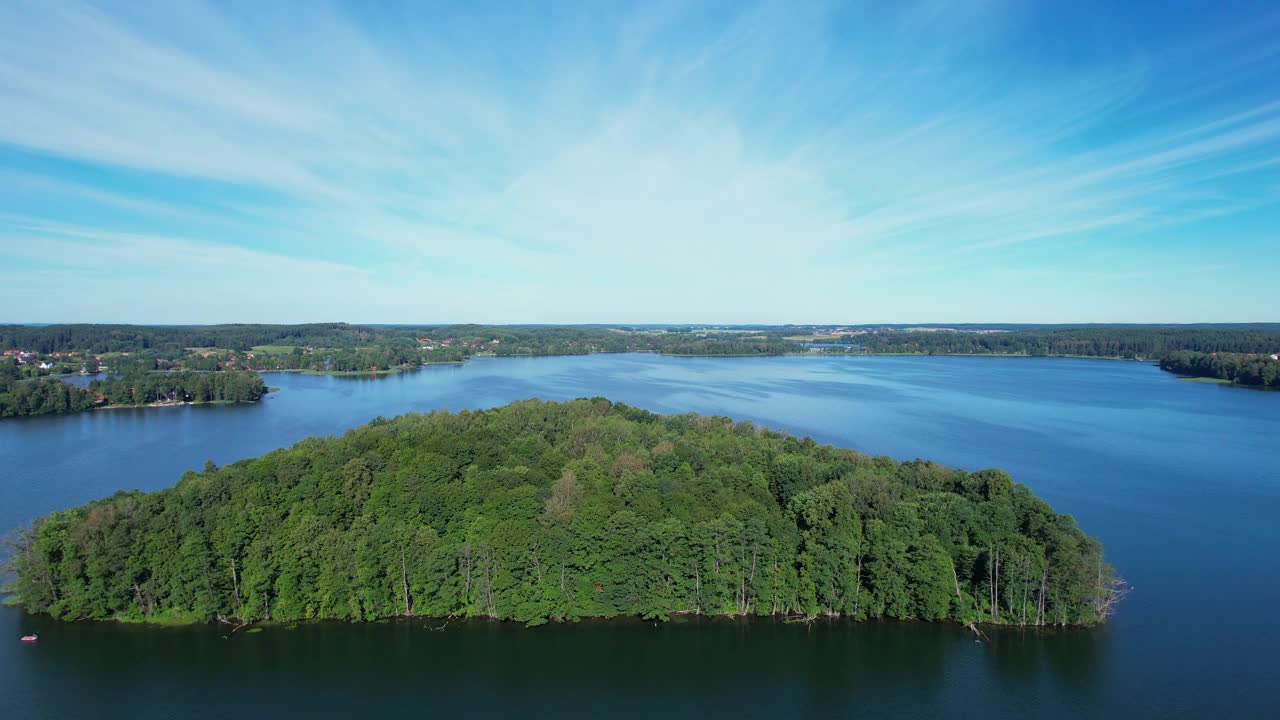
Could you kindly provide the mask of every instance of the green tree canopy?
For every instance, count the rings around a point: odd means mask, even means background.
[[[529,400],[485,411],[412,415],[370,423],[336,438],[312,438],[261,457],[185,474],[176,487],[152,493],[123,493],[38,520],[18,541],[16,592],[28,609],[66,619],[289,621],[318,618],[365,620],[395,616],[480,616],[532,623],[624,614],[663,618],[676,613],[876,617],[1034,624],[1086,624],[1104,621],[1116,597],[1115,582],[1098,543],[1000,470],[969,473],[922,461],[903,463],[820,444],[722,417],[662,416],[598,398],[556,403]]]

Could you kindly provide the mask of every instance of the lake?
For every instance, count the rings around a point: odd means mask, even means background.
[[[63,624],[0,607],[0,715],[7,717],[224,717],[231,714],[364,716],[384,713],[644,717],[930,716],[1012,718],[1270,716],[1280,673],[1270,612],[1280,605],[1280,575],[1274,565],[1280,528],[1280,394],[1177,380],[1147,363],[1027,358],[800,356],[769,358],[682,358],[645,355],[599,355],[561,358],[483,359],[378,378],[268,374],[276,392],[256,405],[119,410],[0,421],[0,527],[11,528],[42,514],[127,488],[162,489],[209,459],[220,464],[407,411],[488,407],[519,399],[601,396],[658,411],[724,414],[874,454],[927,458],[968,469],[1000,466],[1104,542],[1109,560],[1135,588],[1107,628],[1061,631],[1001,630],[981,645],[963,628],[937,624],[833,622],[806,627],[766,621],[595,622],[531,629],[509,624],[407,621],[362,625],[318,624],[271,628],[229,639],[216,627],[150,628],[100,623]],[[42,633],[34,647],[16,641],[28,629]]]

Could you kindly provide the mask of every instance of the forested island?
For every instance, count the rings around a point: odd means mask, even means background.
[[[127,492],[47,516],[19,534],[15,544],[13,593],[29,611],[61,618],[154,622],[363,621],[394,617],[482,617],[534,624],[623,615],[662,619],[678,614],[919,619],[1034,626],[1095,624],[1106,620],[1123,590],[1095,541],[999,469],[968,473],[925,461],[899,462],[820,444],[722,417],[664,416],[597,398],[558,403],[529,400],[494,409],[379,419],[336,438],[312,438],[257,458],[185,474],[174,488],[149,493]]]
[[[1223,381],[1246,386],[1273,389],[1280,389],[1280,361],[1275,354],[1268,355],[1233,353],[1205,353],[1179,350],[1160,360],[1160,367],[1167,371],[1191,378],[1204,378]]]
[[[104,408],[216,403],[256,402],[267,390],[264,381],[254,372],[231,370],[213,373],[189,371],[162,373],[147,373],[137,372],[121,377],[108,377],[91,381],[86,388],[53,379],[20,382],[13,375],[11,365],[0,364],[0,417],[9,417],[69,413]]]

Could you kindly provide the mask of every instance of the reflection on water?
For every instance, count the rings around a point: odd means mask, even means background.
[[[990,703],[996,717],[1007,717],[999,705],[1032,706],[1068,696],[1080,702],[1079,678],[1096,664],[1088,631],[1043,634],[999,632],[990,644],[976,644],[967,630],[944,624],[817,622],[807,626],[760,619],[749,621],[681,618],[664,625],[626,619],[533,629],[482,621],[396,621],[353,626],[325,623],[265,627],[261,632],[229,634],[227,627],[144,628],[96,622],[71,626],[29,618],[42,635],[40,646],[27,648],[17,681],[38,692],[33,706],[63,717],[86,711],[86,696],[94,696],[98,711],[142,718],[184,714],[198,703],[198,716],[219,717],[241,708],[280,705],[290,714],[361,715],[430,706],[438,712],[508,712],[523,709],[606,713],[612,717],[691,716],[696,710],[749,717],[842,714],[900,717],[947,714],[959,704]],[[78,691],[59,691],[70,679]]]

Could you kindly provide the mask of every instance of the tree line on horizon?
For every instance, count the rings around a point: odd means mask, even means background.
[[[511,326],[465,325],[378,326],[335,323],[293,325],[245,324],[195,326],[161,326],[82,324],[38,326],[0,325],[0,346],[38,352],[139,353],[176,360],[192,349],[215,348],[244,352],[261,345],[337,349],[416,347],[424,334],[438,341],[451,337],[459,342],[500,340],[484,351],[496,354],[568,354],[639,351],[682,353],[739,354],[783,353],[804,350],[804,345],[783,339],[796,330],[789,326],[765,326],[737,332],[672,327],[665,330],[557,325]],[[1208,326],[1094,326],[1011,329],[983,332],[980,327],[930,331],[902,328],[872,328],[856,334],[831,336],[834,341],[855,345],[868,352],[897,353],[1066,355],[1146,358],[1156,360],[1174,351],[1250,353],[1280,353],[1280,326],[1249,324],[1238,327]]]
[[[409,369],[431,362],[460,362],[477,355],[518,356],[573,355],[609,352],[649,352],[674,355],[757,356],[810,353],[1057,356],[1123,358],[1162,361],[1176,353],[1264,355],[1280,352],[1280,330],[1263,324],[1238,327],[1101,326],[1040,328],[1009,331],[878,329],[833,337],[819,348],[786,339],[787,327],[731,331],[700,330],[684,327],[661,331],[572,326],[368,326],[326,323],[301,325],[141,326],[116,325],[0,326],[0,346],[42,353],[74,352],[96,367],[95,354],[110,353],[114,372],[242,369],[263,372],[293,370],[327,373]],[[1267,387],[1265,362],[1256,374],[1251,361],[1245,370],[1231,375],[1238,384]],[[1195,366],[1182,362],[1193,373],[1208,372],[1209,360]],[[1215,366],[1211,378],[1227,371]],[[272,350],[250,352],[265,345]]]
[[[1000,332],[894,331],[879,331],[866,334],[845,336],[841,339],[871,353],[952,354],[1101,357],[1158,360],[1174,352],[1189,351],[1204,353],[1280,353],[1280,330],[1260,328],[1252,326],[1238,329],[1105,326],[1101,327],[1059,328]]]
[[[390,326],[321,323],[296,325],[243,324],[196,326],[160,326],[81,324],[40,326],[0,325],[0,347],[21,349],[44,354],[55,352],[132,353],[173,360],[189,355],[192,349],[217,348],[243,353],[259,346],[336,349],[417,349],[424,335],[436,341],[454,340],[452,350],[467,356],[480,351],[501,355],[582,354],[592,352],[668,352],[682,354],[754,354],[787,352],[799,346],[782,340],[780,331],[762,331],[757,333],[630,331],[601,327],[554,325],[525,326],[457,325]],[[482,351],[470,345],[484,346]]]

